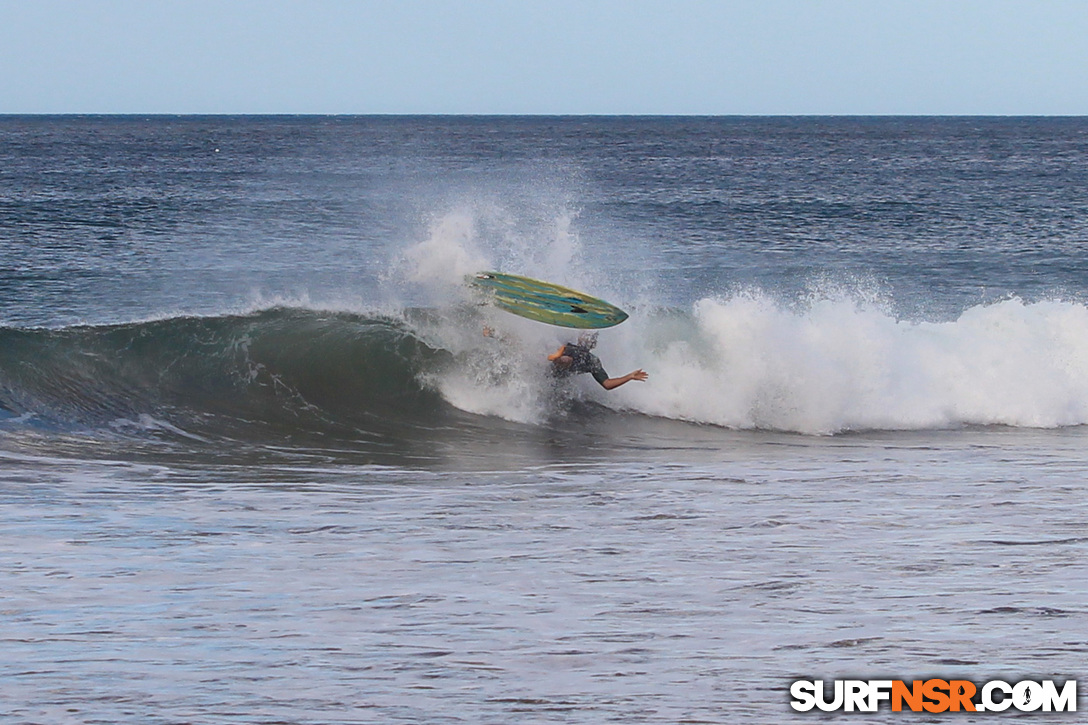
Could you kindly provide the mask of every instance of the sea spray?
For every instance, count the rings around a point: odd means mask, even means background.
[[[616,376],[642,366],[652,378],[607,394],[578,377],[566,387],[614,409],[733,428],[828,434],[854,430],[928,429],[975,425],[1054,427],[1088,423],[1088,308],[1076,302],[1044,300],[1027,303],[1017,298],[966,308],[957,318],[942,322],[895,318],[884,298],[866,284],[836,280],[810,287],[802,297],[787,301],[758,289],[701,299],[688,310],[667,310],[648,300],[616,299],[634,312],[629,321],[602,334],[598,352],[608,372]],[[457,409],[519,422],[540,423],[555,413],[556,397],[547,378],[546,354],[570,337],[568,331],[522,320],[471,300],[461,282],[465,271],[498,265],[497,259],[520,265],[514,270],[609,293],[607,282],[594,279],[600,272],[570,261],[581,258],[581,246],[568,215],[561,215],[527,235],[501,223],[506,213],[498,206],[479,206],[441,216],[425,239],[405,253],[408,280],[427,289],[442,309],[424,335],[456,356],[458,363],[425,380]],[[505,340],[484,339],[479,330],[485,325],[500,329]]]
[[[467,213],[459,212],[446,215],[431,225],[427,238],[409,248],[400,261],[405,272],[407,281],[445,293],[449,287],[455,287],[461,284],[464,276],[481,270],[490,266],[489,258],[478,248],[476,237],[476,225],[474,217]]]
[[[560,208],[535,209],[526,221],[501,204],[479,202],[453,208],[435,217],[428,226],[426,236],[410,245],[392,259],[384,279],[390,287],[421,292],[433,303],[442,304],[457,296],[465,275],[492,269],[541,278],[574,286],[593,286],[597,276],[594,269],[585,263],[580,237],[574,225],[575,212]]]
[[[568,331],[521,319],[485,304],[463,283],[466,275],[494,268],[574,284],[586,284],[593,271],[581,262],[581,243],[573,225],[573,212],[551,207],[533,210],[527,221],[500,203],[477,201],[439,215],[429,227],[427,236],[394,260],[390,274],[417,295],[439,306],[442,312],[419,324],[416,331],[454,355],[455,364],[436,372],[430,370],[420,375],[425,386],[438,390],[449,403],[462,410],[521,423],[540,423],[555,412],[558,395],[547,370],[546,355],[569,337]],[[495,332],[485,337],[484,327]]]

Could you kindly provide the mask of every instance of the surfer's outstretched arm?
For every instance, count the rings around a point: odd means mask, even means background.
[[[611,390],[633,380],[644,381],[648,379],[648,374],[642,370],[639,369],[620,377],[612,378],[608,378],[600,382],[601,386],[607,390]]]

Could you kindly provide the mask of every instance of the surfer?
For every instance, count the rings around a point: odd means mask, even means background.
[[[553,376],[561,378],[576,374],[590,373],[599,384],[607,390],[611,390],[633,380],[644,381],[648,380],[648,374],[640,369],[616,378],[610,378],[604,369],[598,357],[591,352],[597,342],[597,333],[582,333],[576,343],[567,342],[548,358],[552,365],[551,371]],[[484,325],[483,336],[498,340],[504,339],[492,328]]]
[[[597,333],[584,333],[578,337],[578,343],[567,342],[554,353],[547,357],[552,364],[552,373],[559,378],[575,374],[588,373],[606,390],[612,390],[633,380],[644,381],[648,379],[648,374],[641,369],[636,370],[622,376],[614,378],[609,377],[597,356],[590,351],[596,346]]]

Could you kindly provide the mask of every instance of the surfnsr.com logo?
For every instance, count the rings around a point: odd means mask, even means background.
[[[908,710],[916,712],[1001,712],[1011,708],[1023,712],[1075,712],[1077,708],[1077,684],[1075,680],[1066,680],[1060,687],[1052,680],[1008,682],[997,680],[987,682],[980,687],[971,681],[934,679],[906,681],[904,680],[834,680],[832,688],[826,688],[823,680],[796,680],[790,686],[791,705],[796,711],[807,712],[816,708],[822,711],[876,712],[885,701],[893,712]]]

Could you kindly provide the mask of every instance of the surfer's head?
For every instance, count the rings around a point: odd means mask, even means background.
[[[587,350],[591,350],[595,348],[597,344],[598,336],[598,332],[581,332],[578,338],[578,345],[587,349]]]

